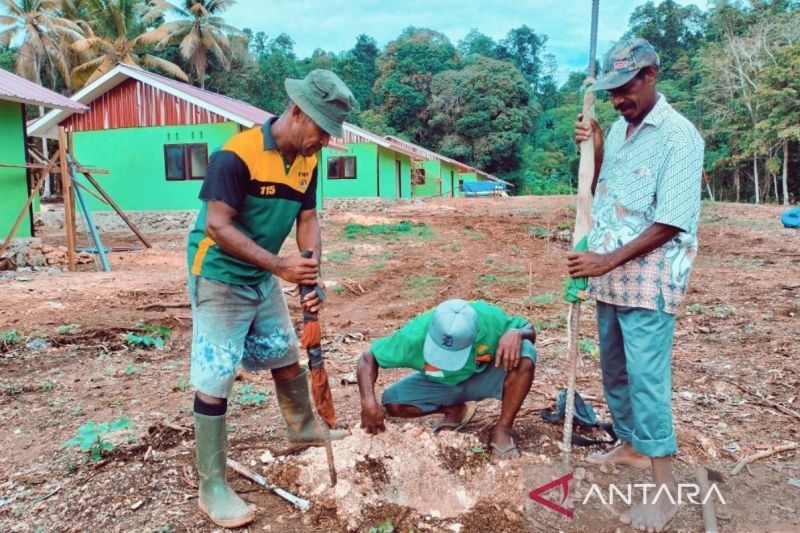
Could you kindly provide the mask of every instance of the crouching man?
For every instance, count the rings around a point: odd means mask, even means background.
[[[361,399],[361,427],[373,435],[385,430],[384,422],[385,416],[409,418],[439,413],[445,415],[435,429],[451,428],[458,431],[470,422],[476,411],[476,402],[488,398],[502,399],[501,414],[494,428],[491,444],[493,462],[520,457],[512,436],[513,422],[532,385],[536,358],[534,327],[524,318],[508,316],[502,309],[481,301],[470,302],[454,299],[445,301],[437,307],[414,318],[394,334],[375,340],[359,359],[357,376]],[[381,404],[377,401],[374,388],[379,368],[402,368],[416,371],[384,389]]]

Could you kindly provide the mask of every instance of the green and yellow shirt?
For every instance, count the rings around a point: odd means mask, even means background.
[[[194,228],[190,233],[187,249],[189,271],[196,275],[235,285],[250,285],[260,283],[269,277],[271,273],[225,252],[205,232],[207,201],[215,200],[224,202],[238,212],[233,219],[235,226],[260,246],[277,255],[301,211],[316,208],[316,156],[304,157],[298,154],[290,165],[285,163],[270,132],[271,119],[262,126],[236,134],[220,150],[212,155],[199,198],[204,201]]]
[[[426,363],[423,354],[424,342],[435,310],[430,310],[415,317],[394,334],[375,340],[371,347],[371,351],[380,368],[411,368],[423,373],[431,380],[448,385],[457,385],[473,375],[484,371],[493,360],[500,338],[508,331],[525,327],[530,324],[525,318],[508,316],[502,309],[483,301],[469,302],[478,315],[478,330],[470,356],[462,369],[452,372],[441,370]]]

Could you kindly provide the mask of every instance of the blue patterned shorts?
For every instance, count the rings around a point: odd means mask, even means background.
[[[206,278],[190,275],[188,284],[193,318],[193,330],[190,380],[198,391],[213,397],[228,398],[240,363],[245,370],[252,371],[285,367],[297,361],[299,353],[299,344],[280,285],[274,275],[256,285],[233,285]]]

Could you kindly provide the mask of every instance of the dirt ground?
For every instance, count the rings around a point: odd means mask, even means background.
[[[546,423],[539,416],[566,383],[566,306],[560,296],[574,205],[570,197],[525,197],[517,198],[461,199],[366,209],[331,210],[323,216],[324,278],[332,283],[322,320],[327,363],[341,427],[353,427],[353,435],[335,445],[340,484],[329,488],[324,451],[317,449],[288,454],[269,375],[244,373],[235,387],[230,409],[230,456],[278,485],[312,501],[312,510],[303,514],[272,493],[230,471],[230,482],[257,512],[249,531],[388,531],[387,522],[402,531],[519,531],[526,527],[528,470],[560,459],[561,426]],[[0,277],[0,531],[215,531],[197,510],[188,357],[192,331],[184,262],[185,220],[147,233],[155,248],[110,254],[113,273],[97,273],[88,265],[73,273],[17,272]],[[721,531],[800,531],[800,454],[795,450],[760,459],[734,477],[729,472],[738,460],[772,446],[800,441],[800,324],[800,232],[781,228],[778,206],[704,205],[699,236],[701,245],[686,306],[677,320],[673,368],[674,414],[680,449],[677,461],[680,482],[692,483],[695,464],[721,472],[720,490],[727,502],[716,507]],[[433,419],[390,421],[386,435],[371,438],[359,430],[358,389],[350,380],[357,358],[373,339],[393,331],[414,315],[450,297],[486,300],[533,321],[539,333],[536,378],[514,432],[523,457],[499,466],[489,465],[487,453],[492,421],[500,413],[498,401],[485,401],[465,434],[432,434]],[[577,388],[604,418],[608,417],[602,397],[593,304],[585,304],[581,331],[583,341]],[[108,422],[123,417],[131,420],[130,427],[106,436],[115,448],[96,461],[74,447],[61,446],[86,422]],[[574,531],[615,531],[625,504],[602,505],[592,502],[576,507],[576,521],[561,528]],[[643,483],[646,475],[623,468],[593,470],[581,460],[596,447],[574,449],[574,464],[587,468],[576,494],[586,494],[588,483]],[[124,341],[128,332],[144,334],[139,322],[170,327],[171,335],[162,349],[135,348]],[[405,220],[426,225],[398,235],[346,235],[347,224],[395,224]],[[673,530],[702,531],[701,508],[684,504],[672,525]],[[38,230],[46,244],[62,244],[62,231],[52,218]],[[106,246],[136,246],[136,239],[121,231],[104,233]],[[406,373],[395,370],[380,372],[378,389]],[[299,328],[297,297],[287,297]]]

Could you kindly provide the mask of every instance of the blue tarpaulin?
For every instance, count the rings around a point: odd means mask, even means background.
[[[794,207],[783,213],[781,217],[781,221],[785,228],[800,228],[800,207]]]
[[[466,196],[481,196],[494,194],[496,192],[505,190],[505,184],[489,181],[476,181],[474,182],[466,182],[462,184],[462,190]]]

